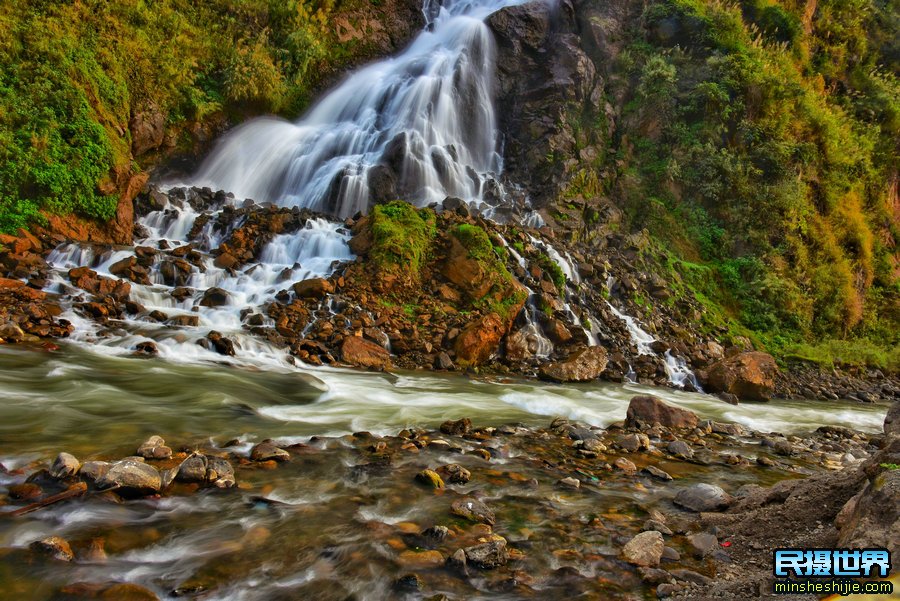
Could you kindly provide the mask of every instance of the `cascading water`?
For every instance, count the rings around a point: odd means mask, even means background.
[[[368,209],[371,201],[401,197],[420,206],[455,195],[471,203],[502,195],[502,188],[496,179],[502,168],[493,100],[495,53],[493,37],[483,20],[501,8],[524,3],[528,0],[426,0],[424,10],[429,25],[402,54],[375,63],[350,75],[343,83],[324,96],[308,114],[294,123],[272,118],[254,119],[228,134],[201,167],[191,184],[229,191],[238,197],[287,206],[305,207],[343,218]]]
[[[684,387],[688,384],[698,391],[703,391],[695,375],[683,358],[674,355],[669,349],[663,354],[664,366],[670,382],[677,387]],[[624,322],[632,340],[640,355],[656,355],[651,344],[657,340],[642,328],[634,318],[616,309],[611,303],[607,302],[608,306],[615,316]],[[634,375],[632,370],[625,376],[630,380],[634,381]]]

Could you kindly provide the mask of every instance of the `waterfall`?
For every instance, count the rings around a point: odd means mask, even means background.
[[[397,56],[378,61],[349,75],[342,83],[325,95],[306,115],[294,122],[268,117],[252,120],[234,129],[222,139],[189,184],[229,191],[239,198],[309,208],[342,218],[368,210],[371,202],[401,198],[421,206],[453,196],[472,202],[494,200],[503,191],[496,179],[502,168],[493,98],[496,49],[493,38],[484,20],[493,12],[528,0],[426,0],[423,8],[428,25],[408,47]]]
[[[637,348],[639,355],[651,355],[655,354],[651,347],[652,343],[656,341],[653,336],[641,328],[634,318],[616,309],[611,303],[607,302],[607,304],[615,316],[624,322],[632,340]]]
[[[663,354],[664,366],[670,382],[675,386],[684,387],[687,382],[697,391],[703,391],[695,375],[682,357],[676,356],[669,349]],[[607,304],[615,316],[624,322],[632,340],[637,348],[639,355],[656,355],[651,346],[657,339],[640,327],[636,319],[616,309],[608,300]],[[633,371],[627,377],[633,380],[634,376]],[[611,282],[607,281],[607,288],[611,287]]]

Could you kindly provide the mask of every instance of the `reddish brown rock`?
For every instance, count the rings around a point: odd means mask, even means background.
[[[344,362],[355,366],[380,369],[390,369],[391,366],[390,355],[383,347],[357,336],[349,336],[343,339],[341,346],[341,355]]]
[[[707,379],[705,385],[711,392],[724,392],[736,395],[740,400],[768,401],[774,392],[776,376],[779,370],[773,357],[766,353],[753,351],[741,353],[713,364],[707,371]]]
[[[608,360],[606,351],[601,347],[587,347],[573,353],[564,361],[551,363],[541,366],[539,374],[542,379],[560,382],[584,382],[594,380],[603,372],[606,367]]]
[[[463,366],[471,365],[475,366],[480,365],[487,361],[499,348],[500,343],[508,327],[497,314],[492,313],[468,325],[457,338],[455,344],[457,363]]]
[[[334,287],[328,280],[321,278],[314,278],[295,283],[293,289],[298,298],[303,298],[320,299],[334,291]]]
[[[632,398],[626,413],[626,427],[635,427],[640,423],[651,425],[658,423],[664,427],[677,429],[697,427],[699,417],[693,412],[670,405],[666,403],[657,397],[649,395],[640,395]]]

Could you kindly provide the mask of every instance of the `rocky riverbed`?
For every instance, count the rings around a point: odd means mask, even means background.
[[[899,447],[897,404],[890,409],[882,434],[867,434],[836,426],[788,436],[712,421],[648,395],[630,401],[625,421],[602,428],[558,418],[542,429],[513,424],[482,428],[465,418],[445,422],[436,430],[408,428],[388,437],[362,432],[347,436],[265,440],[252,445],[234,439],[173,444],[156,435],[134,446],[133,456],[99,454],[77,458],[63,451],[51,461],[0,470],[2,486],[0,529],[15,528],[17,545],[0,550],[0,585],[19,598],[229,598],[252,585],[259,598],[376,599],[544,598],[561,595],[609,599],[678,598],[764,598],[770,576],[772,547],[887,546],[897,559]]]
[[[748,339],[721,336],[701,326],[702,306],[689,298],[667,303],[673,285],[651,272],[641,237],[609,234],[602,255],[590,256],[587,247],[556,238],[554,229],[497,224],[457,198],[420,211],[401,203],[382,205],[372,214],[336,222],[310,211],[236,202],[230,195],[205,189],[174,189],[165,193],[152,186],[136,199],[135,247],[73,244],[53,235],[4,237],[0,260],[7,278],[0,281],[3,303],[0,339],[12,343],[70,336],[79,324],[78,341],[125,346],[138,357],[159,354],[161,342],[181,341],[207,349],[206,359],[243,362],[265,345],[296,363],[348,365],[370,369],[406,368],[535,376],[554,381],[626,380],[720,393],[726,402],[767,400],[771,397],[849,399],[861,402],[890,401],[900,393],[897,375],[857,368],[824,370],[799,363],[782,370],[769,355],[754,350]],[[646,293],[656,301],[651,304],[636,303]]]

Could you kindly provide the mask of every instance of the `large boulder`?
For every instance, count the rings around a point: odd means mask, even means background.
[[[459,335],[455,343],[455,350],[458,363],[463,366],[471,365],[475,366],[483,364],[498,350],[502,339],[507,330],[507,324],[495,313],[491,313],[474,322],[470,323]]]
[[[626,414],[626,427],[636,427],[642,424],[652,425],[656,423],[668,428],[679,429],[696,427],[698,423],[698,416],[691,411],[683,409],[667,404],[663,400],[651,395],[639,395],[631,398]]]
[[[379,369],[389,369],[391,365],[390,355],[386,349],[379,345],[357,336],[348,336],[344,338],[341,347],[341,352],[343,361],[354,366]]]
[[[773,357],[766,353],[754,351],[741,353],[713,364],[707,371],[707,379],[705,386],[710,392],[724,392],[733,394],[743,400],[769,401],[775,389],[775,380],[779,370]]]
[[[539,374],[542,379],[560,382],[586,382],[596,379],[605,369],[608,361],[607,354],[603,347],[587,347],[572,354],[564,361],[545,364],[539,369]]]

